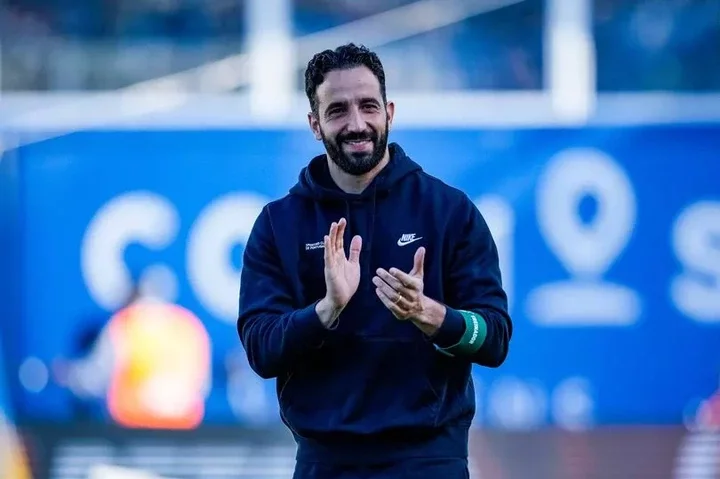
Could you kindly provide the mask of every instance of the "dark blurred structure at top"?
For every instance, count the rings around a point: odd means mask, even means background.
[[[0,8],[0,39],[2,43],[2,88],[7,91],[28,90],[89,90],[112,89],[197,66],[245,50],[245,0],[6,0]],[[593,15],[598,64],[598,90],[603,91],[634,91],[657,90],[690,91],[720,91],[720,0],[594,0]],[[390,70],[406,73],[388,77],[390,89],[443,89],[530,90],[543,88],[543,0],[528,0],[378,48]],[[299,37],[408,3],[414,0],[294,0],[293,33]]]

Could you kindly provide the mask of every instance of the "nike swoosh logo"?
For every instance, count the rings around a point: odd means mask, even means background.
[[[404,241],[401,239],[398,240],[397,243],[398,246],[405,246],[419,240],[424,239],[421,237],[417,238],[415,238],[405,241]]]

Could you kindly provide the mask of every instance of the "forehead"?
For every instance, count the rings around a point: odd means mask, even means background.
[[[380,85],[378,80],[369,68],[364,66],[360,66],[348,69],[334,70],[326,74],[324,81],[317,89],[317,95],[318,99],[321,104],[327,104],[340,101],[349,102],[362,98],[381,98]]]

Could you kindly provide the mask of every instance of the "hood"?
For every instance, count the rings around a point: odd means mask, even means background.
[[[389,143],[390,161],[367,188],[359,195],[346,193],[339,189],[331,179],[325,154],[319,155],[313,158],[308,165],[301,170],[298,181],[290,190],[291,194],[312,198],[319,201],[345,201],[353,199],[361,199],[370,198],[376,194],[382,194],[387,192],[407,176],[423,170],[420,166],[409,158],[397,143]]]

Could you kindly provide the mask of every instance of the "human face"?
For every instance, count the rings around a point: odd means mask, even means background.
[[[391,103],[384,105],[378,80],[368,67],[362,66],[348,69],[330,71],[325,77],[324,82],[317,88],[318,114],[309,114],[309,122],[316,139],[323,141],[329,158],[343,171],[354,176],[364,175],[374,169],[382,160],[386,152],[388,140],[388,132],[391,125],[395,106]]]

